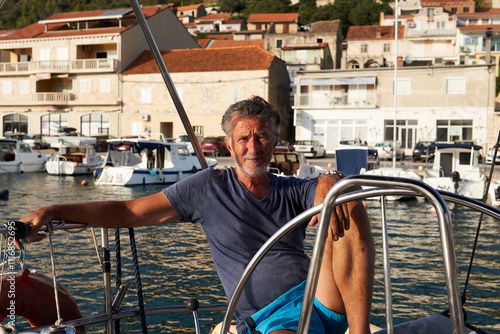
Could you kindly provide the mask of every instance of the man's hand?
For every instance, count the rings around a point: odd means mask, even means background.
[[[338,240],[338,238],[344,236],[344,232],[350,228],[350,218],[348,210],[347,204],[346,204],[336,206],[332,213],[332,216],[330,220],[330,230],[332,233],[333,240]],[[314,205],[316,205],[323,202],[327,193],[332,187],[332,186],[342,178],[342,175],[336,174],[323,174],[319,180],[316,190],[314,202]],[[313,217],[310,222],[309,225],[313,226],[317,224],[319,220],[319,214]]]
[[[37,242],[42,240],[46,238],[46,235],[42,234],[38,234],[39,229],[48,223],[53,220],[52,207],[45,207],[47,208],[42,208],[35,211],[20,219],[23,223],[30,223],[31,227],[27,240],[30,242]]]

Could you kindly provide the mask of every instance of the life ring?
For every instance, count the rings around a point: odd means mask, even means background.
[[[52,325],[58,320],[56,308],[53,284],[53,280],[47,276],[35,270],[24,269],[23,273],[15,275],[9,274],[4,274],[1,281],[2,287],[0,298],[0,321],[9,322],[15,320],[14,315],[20,316],[28,321],[32,327]],[[67,289],[58,282],[58,296],[62,321],[67,321],[82,318],[82,315],[75,301]],[[85,326],[77,327],[78,332],[85,332]]]

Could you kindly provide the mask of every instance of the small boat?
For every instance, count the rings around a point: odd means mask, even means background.
[[[54,175],[73,175],[92,174],[98,166],[99,167],[103,162],[102,157],[96,153],[94,146],[90,145],[74,145],[61,141],[56,145],[52,143],[52,147],[58,147],[58,153],[49,156],[45,166],[47,173]]]
[[[277,152],[275,151],[272,159],[268,167],[269,172],[279,176],[290,177],[292,176],[297,178],[314,180],[319,178],[323,172],[323,169],[319,166],[309,164],[303,154],[299,154],[295,152]]]
[[[174,183],[203,169],[197,157],[190,154],[187,145],[169,142],[164,139],[162,140],[143,138],[139,136],[139,138],[114,139],[108,140],[109,147],[105,166],[96,170],[96,185],[109,185],[128,186],[150,184],[163,184]],[[217,160],[208,158],[207,161],[209,167],[213,167],[217,164]]]
[[[33,151],[29,144],[15,139],[0,138],[0,174],[5,173],[13,173],[36,172],[43,171],[45,167],[44,166],[47,159],[46,155],[43,153]]]
[[[416,172],[411,169],[398,167],[377,167],[379,168],[372,169],[367,171],[361,170],[360,174],[369,175],[374,175],[392,177],[402,178],[415,180],[419,181],[423,180]],[[399,195],[395,196],[387,196],[386,199],[389,200],[407,200],[416,198],[412,195]],[[366,199],[377,199],[376,197]]]
[[[455,144],[437,144],[434,159],[433,168],[425,171],[423,181],[438,190],[442,190],[466,196],[475,199],[483,199],[487,178],[483,173],[479,165],[479,151],[483,148],[477,145]]]

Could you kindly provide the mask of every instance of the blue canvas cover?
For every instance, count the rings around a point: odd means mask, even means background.
[[[337,169],[347,175],[359,174],[361,169],[363,168],[368,171],[368,151],[364,149],[342,149],[340,150],[336,150],[336,163]]]

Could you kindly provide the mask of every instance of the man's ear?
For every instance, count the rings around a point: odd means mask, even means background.
[[[228,136],[225,136],[224,138],[225,144],[227,148],[230,153],[231,157],[235,158],[234,157],[233,152],[230,142],[230,139],[228,139]]]

